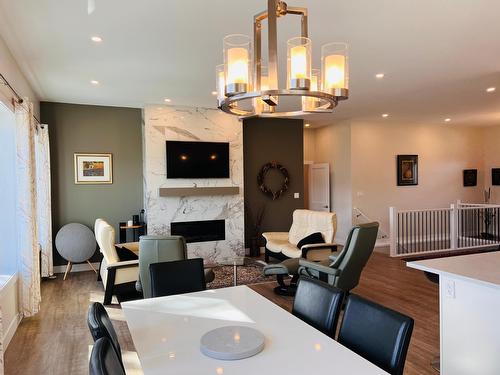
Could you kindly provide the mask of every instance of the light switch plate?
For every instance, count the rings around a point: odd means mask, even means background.
[[[294,193],[294,198],[296,199],[300,198],[300,193]]]
[[[445,283],[445,295],[447,298],[454,299],[455,297],[455,282],[451,280],[447,280]]]

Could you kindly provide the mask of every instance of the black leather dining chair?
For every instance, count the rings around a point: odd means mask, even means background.
[[[343,318],[338,337],[338,342],[355,352],[392,375],[399,375],[403,374],[404,367],[414,323],[413,319],[400,313],[355,295],[350,295],[347,299]]]
[[[307,277],[301,277],[299,280],[295,297],[292,309],[292,314],[296,316],[302,320],[330,337],[334,338],[344,295],[342,290],[319,280]]]
[[[100,338],[107,338],[115,351],[119,362],[124,372],[125,368],[122,359],[121,350],[116,332],[104,306],[98,302],[94,302],[89,307],[87,317],[88,326],[95,344]]]
[[[206,289],[206,284],[204,270],[203,259],[199,258],[190,259],[175,261],[155,263],[150,264],[150,269],[152,297],[157,297],[201,291]]]
[[[95,342],[91,353],[89,365],[89,375],[124,375],[126,374],[122,366],[114,348],[110,340],[106,337],[102,337]]]

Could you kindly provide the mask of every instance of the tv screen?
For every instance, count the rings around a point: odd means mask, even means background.
[[[172,141],[171,141],[166,141],[166,146],[167,178],[229,178],[229,143],[211,142]]]

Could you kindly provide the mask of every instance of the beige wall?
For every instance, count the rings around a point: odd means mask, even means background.
[[[500,167],[500,153],[496,142],[500,139],[500,127],[491,128],[442,126],[430,125],[354,122],[346,122],[311,130],[306,130],[304,143],[305,159],[317,162],[329,162],[331,170],[331,188],[332,210],[337,213],[339,221],[339,239],[346,234],[352,224],[352,208],[357,207],[373,220],[379,221],[384,232],[389,233],[389,206],[411,209],[441,207],[446,207],[457,200],[472,202],[482,202],[483,187],[491,185],[491,167]],[[418,186],[398,187],[396,179],[396,158],[398,154],[419,154],[419,182]],[[478,187],[463,187],[463,169],[478,168]],[[500,202],[500,187],[492,188],[492,195],[496,202]]]
[[[39,116],[39,101],[35,93],[21,71],[18,65],[4,41],[0,35],[0,72],[9,82],[19,94],[24,97],[28,97],[34,104],[35,115]],[[10,102],[12,97],[12,93],[4,85],[0,85],[0,100],[10,107]]]
[[[335,125],[319,128],[315,132],[314,156],[314,162],[319,163],[329,163],[330,169],[331,210],[337,213],[338,221],[337,235],[336,237],[339,242],[345,239],[351,226],[352,210],[352,192],[351,169],[351,132],[350,123],[344,122]]]
[[[352,195],[353,207],[357,207],[369,217],[380,221],[382,230],[389,233],[389,218],[388,207],[393,206],[403,209],[431,208],[446,207],[457,200],[472,202],[480,202],[482,197],[484,172],[482,146],[482,128],[424,125],[415,125],[376,123],[354,123],[351,128],[352,154]],[[396,164],[397,154],[419,154],[418,186],[397,187]],[[478,169],[478,187],[463,187],[463,169]]]
[[[500,126],[496,126],[494,127],[487,127],[483,129],[484,155],[484,187],[487,189],[491,187],[491,203],[495,203],[500,204],[500,186],[491,186],[491,169],[494,168],[500,168],[500,149],[499,145],[500,141]]]
[[[303,133],[304,140],[303,144],[304,152],[304,163],[306,163],[314,161],[316,156],[315,152],[316,134],[316,130],[312,129],[304,129],[304,135]]]

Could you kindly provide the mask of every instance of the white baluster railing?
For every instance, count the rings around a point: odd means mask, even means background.
[[[409,210],[399,210],[394,207],[390,207],[390,254],[394,257],[414,256],[420,254],[446,252],[462,249],[478,249],[496,247],[500,244],[500,205],[471,204],[458,202],[457,204],[451,204],[449,208]]]

